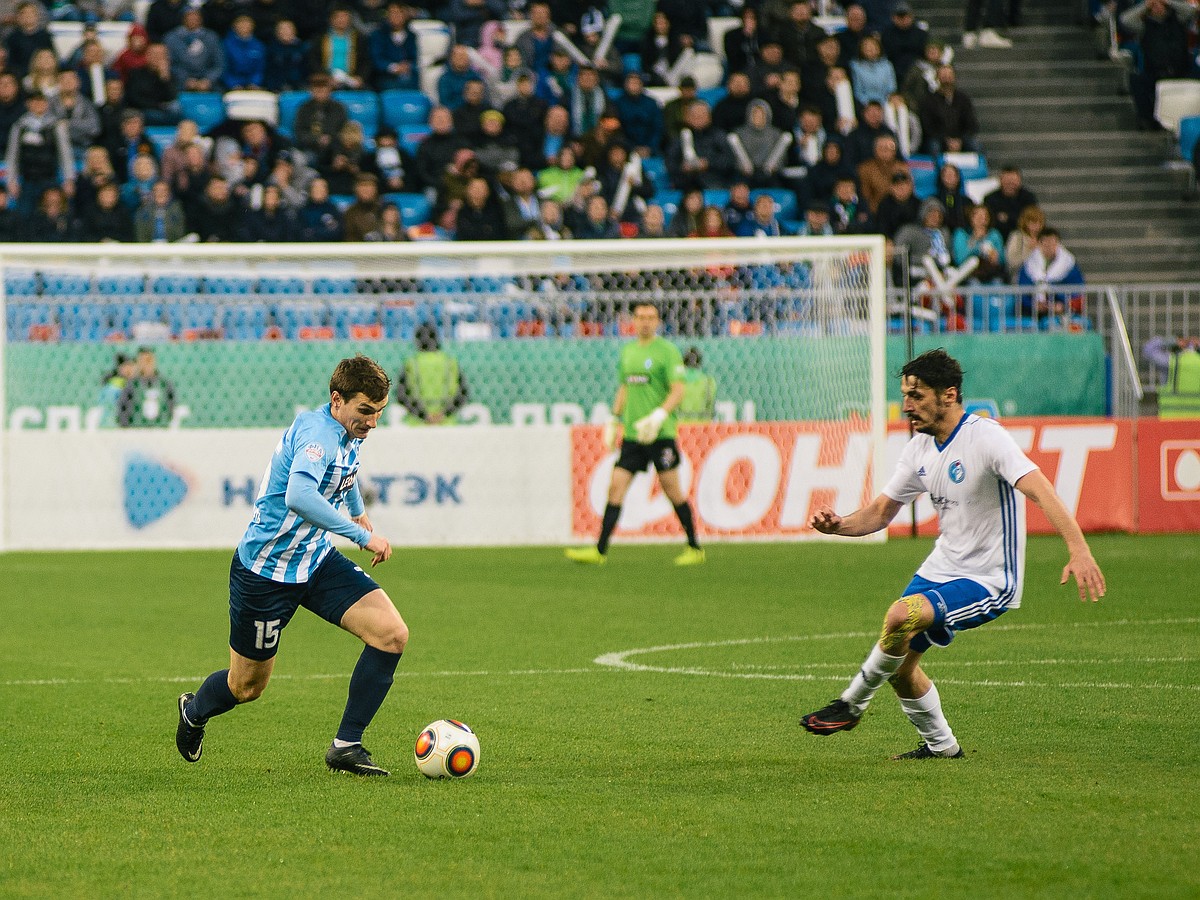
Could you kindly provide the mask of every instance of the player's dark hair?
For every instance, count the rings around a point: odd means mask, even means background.
[[[906,364],[900,371],[900,377],[915,377],[934,390],[943,391],[951,387],[956,388],[959,402],[963,399],[962,385],[963,379],[963,371],[958,361],[952,357],[941,347],[923,353]]]
[[[353,357],[344,359],[339,362],[330,379],[329,388],[331,394],[337,392],[346,402],[361,392],[371,403],[378,403],[387,398],[391,387],[391,381],[385,370],[371,358],[360,354]]]

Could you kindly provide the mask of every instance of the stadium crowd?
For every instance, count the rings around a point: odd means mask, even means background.
[[[851,2],[830,32],[816,22],[810,0],[770,0],[748,3],[617,0],[456,0],[421,11],[397,0],[363,0],[333,7],[311,0],[154,0],[129,30],[125,49],[108,61],[96,34],[96,19],[133,16],[121,0],[76,0],[46,8],[26,0],[17,5],[0,50],[0,135],[6,149],[0,239],[23,241],[328,241],[481,240],[862,233],[880,231],[915,260],[934,260],[941,268],[973,266],[968,281],[1010,282],[1073,269],[1057,245],[1024,276],[1046,222],[1015,166],[1005,166],[996,189],[975,205],[955,155],[979,153],[979,124],[971,98],[957,87],[951,49],[930,35],[906,0]],[[189,97],[248,90],[308,93],[281,118],[224,118],[202,127],[186,116]],[[384,104],[414,97],[422,118],[415,128],[370,127],[342,99],[361,90],[375,92]],[[417,16],[441,19],[452,35],[437,83],[423,83],[437,102],[424,101]],[[84,21],[82,41],[65,59],[56,57],[47,19]],[[723,61],[718,86],[701,88],[694,73],[701,54]],[[711,47],[708,17],[734,14],[739,23]],[[671,98],[663,105],[651,92],[666,87]]]

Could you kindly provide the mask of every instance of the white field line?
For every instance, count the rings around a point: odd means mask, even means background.
[[[616,672],[645,672],[742,679],[843,682],[851,663],[813,663],[776,666],[733,663],[728,664],[734,671],[699,667],[655,666],[630,661],[628,657],[708,648],[875,637],[875,631],[849,631],[821,634],[760,637],[679,643],[607,653],[595,658],[591,667],[552,669],[396,671],[397,678],[490,677],[529,677]],[[939,677],[939,683],[969,686],[998,687],[1057,687],[1127,689],[1149,688],[1200,691],[1200,684],[1098,682],[1082,681],[1055,684],[1023,680],[967,680]],[[96,679],[61,678],[0,680],[0,687],[31,687],[69,685],[199,684],[207,675],[115,677]],[[1156,657],[1152,658],[1077,659],[1057,658],[1030,660],[938,661],[939,668],[1014,665],[1068,666],[1073,665],[1178,663],[1195,662],[1191,657]],[[1038,623],[991,624],[986,632],[1078,628],[1155,627],[1200,624],[1200,617],[1147,620],[1125,619],[1102,622],[1080,622],[1058,625]],[[311,674],[275,674],[271,680],[319,681],[349,679],[349,673],[315,673]],[[835,668],[839,674],[819,675],[806,670]]]

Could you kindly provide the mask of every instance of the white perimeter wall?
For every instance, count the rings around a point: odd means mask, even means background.
[[[245,430],[115,431],[83,432],[9,431],[7,438],[4,545],[9,549],[220,548],[236,545],[250,519],[253,498],[281,432],[280,428]],[[379,429],[364,443],[359,485],[377,496],[369,511],[376,529],[399,545],[506,545],[567,543],[570,539],[570,428],[549,426],[516,429],[508,427]]]

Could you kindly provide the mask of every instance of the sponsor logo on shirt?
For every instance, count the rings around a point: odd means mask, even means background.
[[[325,454],[324,448],[318,443],[314,442],[307,445],[304,449],[304,453],[309,460],[313,462],[317,462],[323,458]]]
[[[959,502],[949,497],[931,494],[930,499],[936,510],[943,511],[958,506]]]
[[[965,468],[960,460],[954,460],[950,465],[948,471],[951,481],[956,484],[961,484],[965,477]]]
[[[629,374],[626,379],[626,383],[631,384],[648,384],[650,380],[648,375],[634,374]]]

